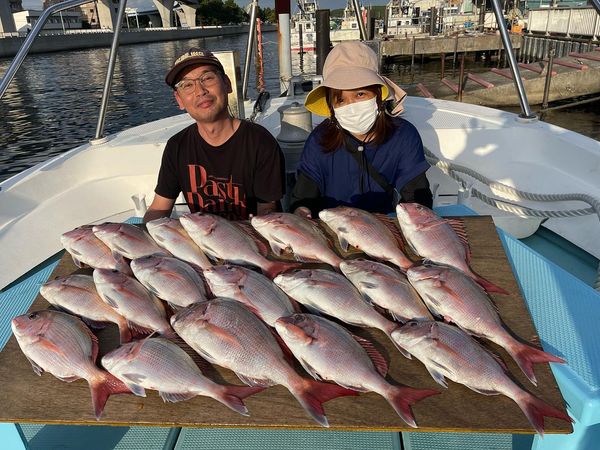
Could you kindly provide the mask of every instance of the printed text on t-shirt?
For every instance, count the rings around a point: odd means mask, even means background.
[[[186,193],[188,203],[194,206],[196,210],[191,212],[203,211],[220,215],[229,218],[246,218],[246,200],[245,195],[239,183],[234,183],[232,177],[218,177],[208,174],[205,168],[201,165],[193,165],[188,165],[191,191]]]

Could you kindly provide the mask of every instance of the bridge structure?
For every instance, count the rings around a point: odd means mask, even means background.
[[[200,0],[164,0],[153,0],[156,10],[139,12],[137,15],[148,15],[148,16],[153,27],[171,28],[174,24],[174,17],[173,12],[177,13],[181,27],[192,27],[196,26],[196,11],[200,4]],[[118,0],[96,0],[96,8],[98,16],[98,21],[102,29],[114,29],[117,18],[117,9]],[[4,1],[0,1],[0,33],[11,33],[16,32],[16,28],[9,2]]]

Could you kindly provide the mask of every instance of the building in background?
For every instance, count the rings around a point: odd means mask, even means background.
[[[54,15],[49,18],[43,28],[44,31],[48,31],[52,30],[63,31],[82,28],[81,15],[79,11],[72,11],[68,10]],[[35,25],[44,11],[30,10],[23,10],[13,14],[16,30],[19,32],[29,32]]]
[[[18,12],[23,10],[22,4],[22,0],[9,0],[10,8],[11,12],[13,13]]]

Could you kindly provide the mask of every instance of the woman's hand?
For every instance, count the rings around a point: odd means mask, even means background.
[[[293,213],[302,217],[305,217],[309,219],[312,219],[311,212],[308,208],[304,207],[298,207]]]

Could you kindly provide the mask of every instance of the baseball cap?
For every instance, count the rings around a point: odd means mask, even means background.
[[[381,99],[395,98],[399,101],[406,95],[403,90],[388,79],[378,74],[378,61],[377,56],[373,50],[362,42],[356,41],[341,42],[333,48],[326,59],[323,68],[323,82],[308,94],[305,101],[305,106],[309,111],[322,116],[330,116],[330,111],[326,101],[326,88],[332,88],[340,90],[349,90],[374,85],[381,85]]]
[[[167,84],[173,88],[177,80],[180,73],[187,67],[201,65],[212,65],[224,73],[224,69],[221,63],[213,53],[208,50],[205,50],[197,48],[191,48],[179,57],[177,59],[167,74],[165,80]]]

